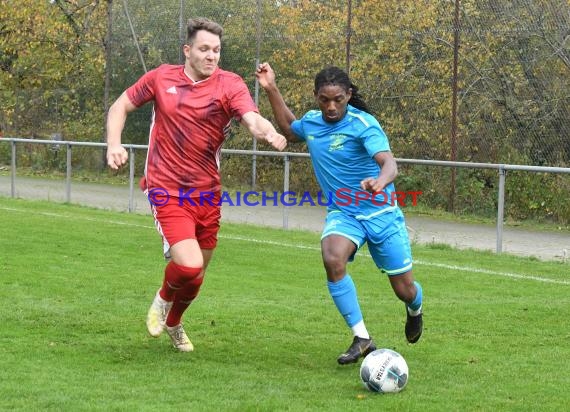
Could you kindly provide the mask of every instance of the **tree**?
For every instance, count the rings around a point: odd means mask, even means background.
[[[100,80],[104,63],[101,44],[105,28],[100,17],[103,10],[98,1],[83,2],[39,1],[27,0],[23,1],[5,0],[0,12],[0,26],[3,35],[0,40],[0,81],[3,85],[0,108],[7,130],[14,131],[23,136],[44,136],[57,131],[62,132],[71,140],[92,139],[100,130],[102,113]]]

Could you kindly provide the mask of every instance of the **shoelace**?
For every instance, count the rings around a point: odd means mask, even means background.
[[[180,327],[175,330],[175,339],[177,343],[182,344],[186,344],[187,342],[186,338],[185,333],[182,327]]]

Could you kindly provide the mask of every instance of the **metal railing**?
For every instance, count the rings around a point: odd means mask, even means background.
[[[402,164],[479,169],[493,169],[498,171],[498,194],[496,228],[496,253],[502,253],[505,196],[505,181],[507,171],[521,171],[543,173],[570,173],[570,168],[481,163],[411,159],[404,159],[396,158],[397,163]],[[106,147],[106,143],[44,140],[13,138],[1,138],[0,142],[9,143],[11,147],[10,174],[11,188],[10,192],[12,197],[16,196],[16,143],[39,144],[66,146],[66,162],[65,195],[66,202],[71,203],[72,150],[73,146],[94,147]],[[283,158],[284,163],[283,180],[283,192],[289,192],[290,163],[292,158],[310,158],[309,153],[303,153],[248,150],[222,149],[222,154],[229,154],[249,156],[262,156]],[[123,146],[129,151],[129,196],[128,211],[133,213],[134,195],[135,165],[135,151],[148,149],[147,145],[124,144]],[[288,208],[286,205],[283,209],[283,228],[288,229]]]

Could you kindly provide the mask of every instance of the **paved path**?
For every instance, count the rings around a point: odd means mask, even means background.
[[[496,226],[452,222],[408,215],[406,219],[411,239],[419,244],[434,243],[445,243],[461,249],[469,248],[495,251],[497,235]],[[224,205],[222,212],[222,220],[237,223],[246,223],[265,226],[308,230],[320,232],[325,216],[325,208],[315,207],[291,207],[285,209],[281,206],[267,206],[249,207]],[[534,256],[541,259],[570,261],[570,235],[569,231],[559,232],[542,232],[506,227],[503,232],[502,251],[508,253],[523,256]],[[73,182],[71,186],[71,203],[119,211],[128,211],[129,203],[129,195],[128,186],[119,186]],[[31,199],[40,199],[61,202],[65,202],[65,186],[64,181],[17,177],[15,195],[20,198]],[[132,212],[149,214],[148,202],[144,195],[135,187]],[[0,176],[0,196],[11,197],[11,181],[9,176]]]

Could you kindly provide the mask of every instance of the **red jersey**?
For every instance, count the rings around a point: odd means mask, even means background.
[[[184,65],[163,65],[146,73],[126,91],[131,102],[138,107],[153,100],[154,106],[145,171],[147,189],[159,188],[167,190],[170,196],[179,196],[180,191],[197,195],[201,192],[210,191],[217,192],[221,190],[221,185],[219,172],[221,147],[229,131],[230,121],[235,118],[238,122],[244,114],[251,111],[259,112],[243,79],[236,74],[217,68],[213,74],[205,80],[194,83],[184,72]]]

